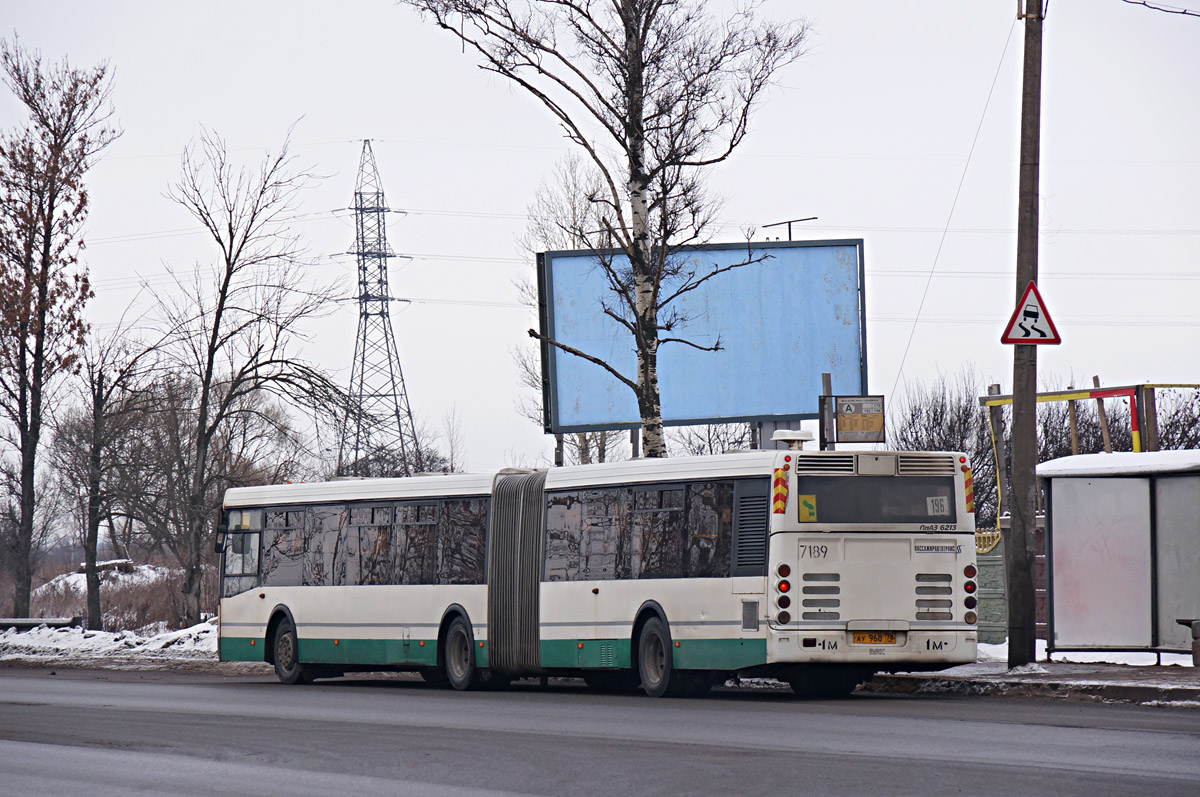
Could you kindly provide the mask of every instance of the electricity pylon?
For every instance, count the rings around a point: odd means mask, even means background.
[[[340,475],[361,476],[408,476],[419,470],[422,457],[409,404],[389,311],[390,298],[387,275],[387,260],[395,255],[386,240],[386,204],[370,141],[364,139],[355,192],[356,245],[359,297],[359,320],[349,394],[350,403],[340,441],[338,471]]]

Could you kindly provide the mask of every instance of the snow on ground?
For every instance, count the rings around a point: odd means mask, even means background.
[[[143,637],[131,631],[116,632],[92,631],[80,628],[49,628],[44,626],[20,633],[11,628],[0,630],[0,661],[34,659],[46,662],[84,660],[110,660],[114,663],[139,659],[147,662],[169,660],[215,660],[217,648],[217,627],[215,619],[189,628]]]
[[[13,629],[0,629],[0,664],[97,667],[111,669],[153,669],[182,666],[207,670],[217,667],[217,622],[215,618],[190,628],[144,636],[128,631],[114,633],[73,628],[38,628],[20,633]],[[1156,667],[1153,653],[1055,652],[1053,661],[1046,661],[1045,641],[1037,641],[1037,662],[1010,670],[1006,668],[1007,644],[980,644],[978,662],[944,670],[936,675],[982,682],[1017,682],[1050,678],[1080,686],[1119,683],[1128,686],[1162,687],[1166,685],[1186,685],[1195,682],[1200,674],[1193,670],[1190,655],[1162,654],[1162,667]],[[774,679],[744,678],[732,683],[744,689],[787,689]],[[240,665],[222,664],[222,670],[239,669]],[[930,690],[937,691],[937,680],[928,682]],[[256,664],[247,667],[260,669],[268,665]]]
[[[1052,662],[1097,663],[1121,664],[1135,667],[1157,665],[1157,659],[1155,653],[1143,652],[1084,651],[1054,651]],[[1007,662],[1008,652],[1007,643],[995,644],[979,643],[977,663],[996,662]],[[1161,658],[1162,665],[1192,666],[1192,654],[1162,653]],[[1046,641],[1039,639],[1036,643],[1036,652],[1035,659],[1039,662],[1047,662]]]
[[[106,586],[137,587],[168,578],[171,574],[171,569],[164,567],[143,564],[134,566],[133,572],[127,573],[115,569],[103,571],[99,574]],[[36,600],[59,596],[86,596],[86,574],[79,572],[63,573],[53,578],[33,591],[32,597]],[[97,562],[98,566],[109,563]]]

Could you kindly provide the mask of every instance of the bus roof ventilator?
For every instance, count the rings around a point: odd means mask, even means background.
[[[773,442],[786,442],[790,450],[804,450],[804,443],[813,441],[815,438],[812,432],[805,430],[783,430],[782,429],[774,432],[771,438]]]

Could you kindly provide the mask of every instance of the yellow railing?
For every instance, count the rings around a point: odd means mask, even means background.
[[[1001,539],[1001,531],[997,528],[996,530],[980,531],[976,531],[975,538],[976,550],[977,554],[986,554],[991,552],[999,543]]]

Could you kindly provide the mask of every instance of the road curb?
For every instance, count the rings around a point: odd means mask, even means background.
[[[1200,687],[1182,686],[1084,682],[1044,679],[1035,680],[1016,678],[977,679],[915,674],[897,675],[879,674],[858,688],[864,692],[900,694],[943,694],[981,696],[1032,697],[1095,702],[1104,701],[1139,703],[1172,703],[1189,702],[1200,703]]]

